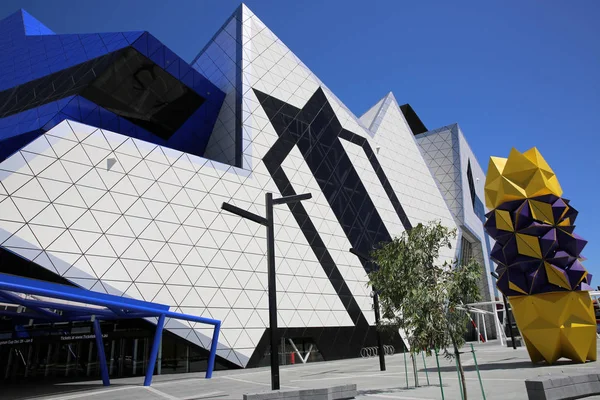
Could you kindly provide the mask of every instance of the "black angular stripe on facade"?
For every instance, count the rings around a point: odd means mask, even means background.
[[[346,130],[342,130],[339,137],[349,141],[357,145],[362,147],[370,163],[396,212],[406,231],[412,229],[412,225],[409,220],[399,200],[376,156],[366,138],[360,136],[352,133]]]
[[[295,144],[298,147],[338,220],[352,246],[362,253],[367,254],[379,243],[391,241],[391,237],[366,189],[339,139],[341,137],[363,147],[381,183],[389,197],[406,229],[410,229],[411,225],[403,209],[373,152],[367,142],[351,132],[343,129],[325,96],[323,90],[319,88],[313,95],[302,110],[296,108],[277,99],[255,90],[257,97],[279,136],[277,141],[264,158],[265,164],[273,176]],[[276,182],[284,191],[290,183],[287,178],[283,181]]]
[[[298,147],[338,220],[352,246],[361,252],[368,254],[377,243],[390,241],[391,237],[339,139],[340,135],[353,141],[354,134],[342,128],[323,91],[319,88],[301,110],[256,90],[257,97],[279,136],[279,138],[262,159],[283,196],[296,194],[281,165],[294,146]],[[375,343],[374,327],[370,327],[315,227],[302,204],[289,205],[298,224],[353,321],[356,327],[314,328],[301,328],[302,332],[312,337],[321,351],[325,348],[327,359],[358,357],[361,348]],[[391,187],[372,150],[363,143],[362,148],[367,147],[367,155],[388,195]],[[394,193],[390,198],[406,228],[410,230],[410,223]],[[264,336],[250,361],[249,367],[262,357],[267,342]],[[398,334],[392,340],[397,348],[403,346]],[[282,329],[280,333],[287,337],[298,330]],[[361,260],[365,269],[369,272],[369,265]]]

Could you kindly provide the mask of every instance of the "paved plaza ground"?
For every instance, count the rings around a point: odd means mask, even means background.
[[[242,394],[270,390],[270,368],[253,369],[215,372],[212,380],[204,380],[202,374],[183,374],[155,376],[152,387],[142,387],[143,377],[116,379],[112,380],[110,387],[104,389],[99,381],[49,385],[0,385],[0,398],[8,400],[24,399],[49,400],[103,400],[114,399],[133,400],[142,399],[147,400],[242,399]],[[442,399],[434,356],[426,359],[427,369],[419,359],[419,376],[421,387],[413,388],[412,369],[409,369],[409,383],[411,387],[407,389],[403,354],[386,357],[387,371],[380,372],[378,358],[355,359],[287,366],[281,368],[281,388],[315,388],[353,383],[357,384],[359,393],[357,398],[373,400],[382,399],[415,400]],[[598,363],[576,364],[561,362],[553,366],[533,366],[529,360],[525,348],[514,349],[502,347],[494,342],[475,346],[487,400],[527,399],[524,379],[550,374],[560,373],[573,374],[597,372]],[[458,380],[454,362],[440,357],[442,381],[446,400],[460,399]],[[469,399],[483,399],[471,353],[464,353],[463,357],[466,373]],[[428,387],[426,371],[430,382]]]

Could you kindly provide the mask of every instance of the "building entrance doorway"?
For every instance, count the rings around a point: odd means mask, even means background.
[[[0,381],[9,382],[19,382],[23,380],[35,380],[44,379],[61,380],[61,378],[78,379],[96,379],[100,374],[95,340],[88,334],[62,335],[4,340],[0,340]],[[103,339],[110,377],[123,377],[136,376],[145,374],[149,357],[150,343],[150,338],[142,332],[112,332]]]

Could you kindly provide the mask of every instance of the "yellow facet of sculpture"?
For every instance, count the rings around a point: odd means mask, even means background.
[[[523,296],[510,296],[509,300],[518,326],[526,345],[530,357],[533,362],[545,361],[551,364],[557,361],[560,357],[565,357],[577,362],[596,361],[596,321],[592,301],[587,291],[570,291],[568,292],[554,292]]]
[[[535,146],[534,148],[522,153],[513,148],[510,153],[508,158],[492,157],[490,159],[484,192],[486,205],[490,209],[495,209],[504,202],[529,198],[549,194],[553,194],[560,197],[563,193],[555,174]]]

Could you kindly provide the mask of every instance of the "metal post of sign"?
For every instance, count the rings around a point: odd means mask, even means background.
[[[271,363],[271,384],[272,390],[280,390],[280,383],[278,350],[277,307],[276,284],[275,247],[275,241],[273,209],[274,205],[295,203],[312,198],[310,193],[305,194],[285,196],[277,199],[273,199],[273,194],[269,192],[265,194],[266,217],[260,216],[227,203],[223,203],[221,209],[258,223],[267,228],[267,252],[268,274],[268,291],[269,313],[269,329],[271,353],[270,359]]]
[[[508,308],[508,303],[506,299],[506,296],[503,295],[504,307],[508,325],[509,325],[509,330],[511,338],[512,344],[513,349],[516,349],[516,345],[515,338],[512,326],[512,319],[510,315],[510,312]]]
[[[380,371],[384,371],[386,370],[384,349],[380,331],[379,330],[380,318],[380,314],[378,294],[376,290],[373,290],[373,303],[375,316],[375,320],[377,327],[376,332],[378,349],[379,355]]]
[[[381,333],[378,328],[376,331],[378,352],[379,356],[380,367],[380,371],[386,371],[385,356],[383,342],[381,337]],[[377,291],[374,287],[372,293],[375,321],[377,328],[380,323],[380,313],[379,300]],[[373,261],[367,255],[363,254],[352,247],[349,251],[360,259],[367,262]]]

